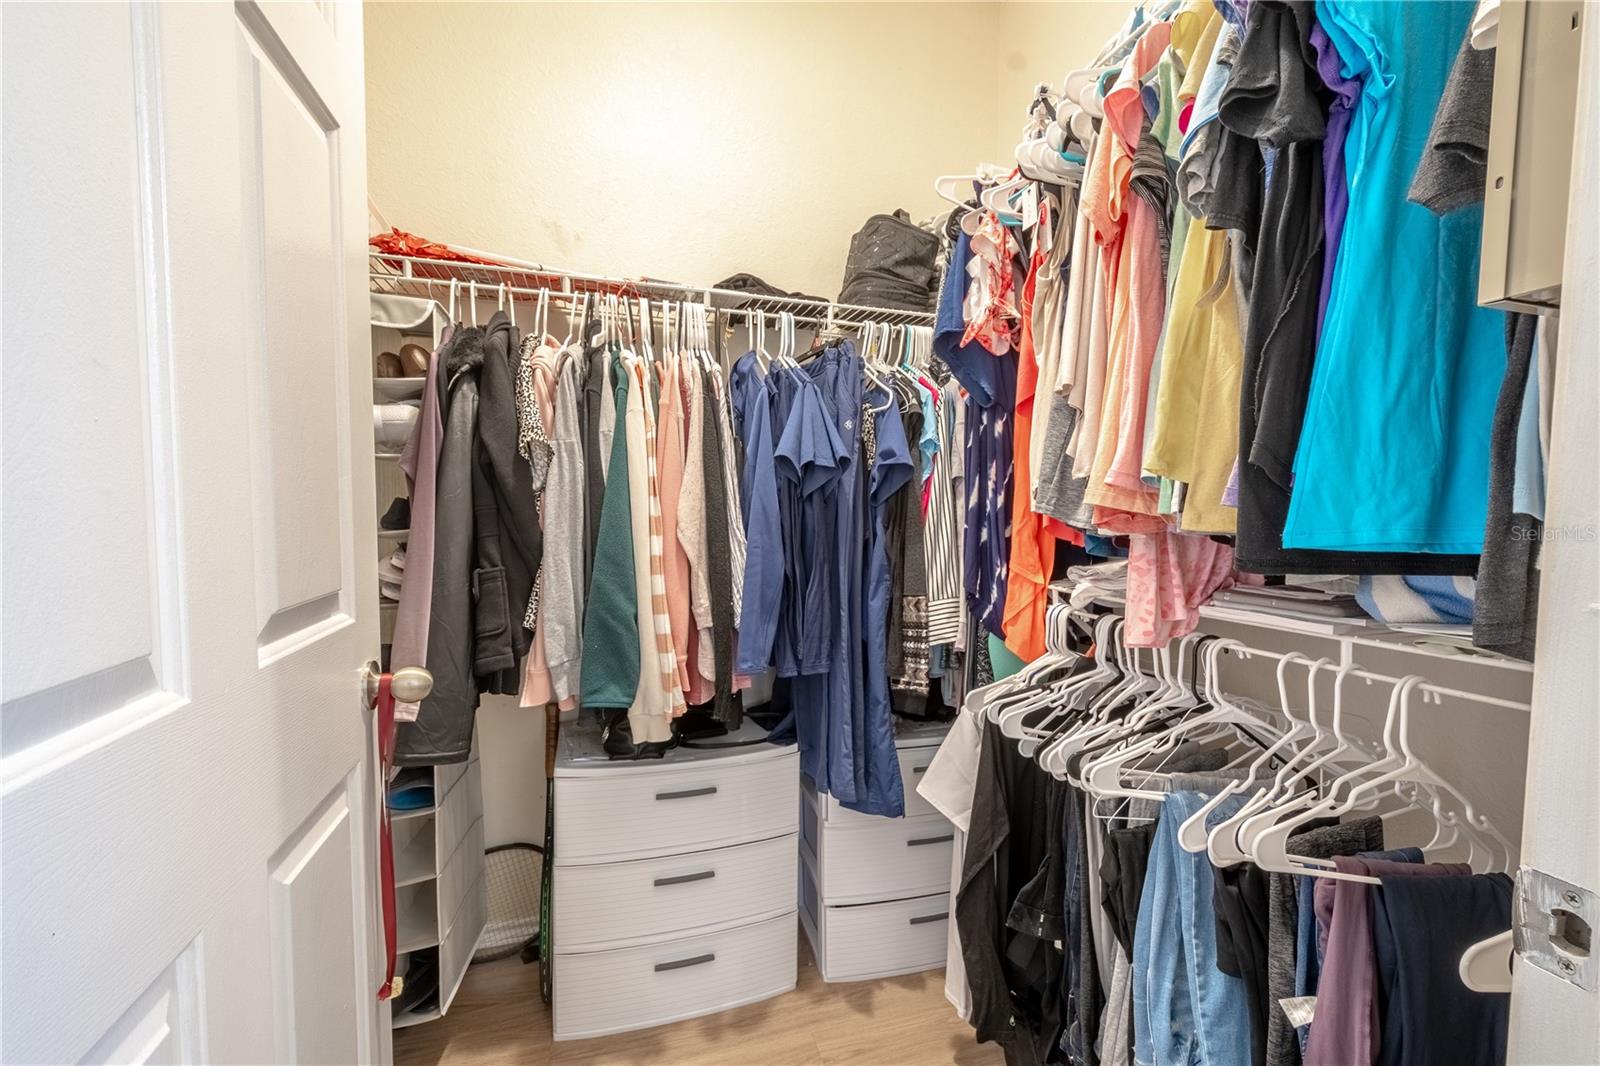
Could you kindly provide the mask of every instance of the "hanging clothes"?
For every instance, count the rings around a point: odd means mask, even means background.
[[[1345,63],[1363,79],[1363,90],[1352,121],[1349,208],[1311,388],[1311,399],[1295,460],[1295,484],[1283,537],[1289,547],[1477,553],[1481,548],[1487,501],[1487,429],[1505,362],[1500,313],[1478,308],[1474,300],[1481,216],[1475,208],[1440,218],[1405,200],[1414,165],[1473,5],[1467,0],[1415,6],[1339,0],[1317,8]],[[1353,472],[1370,486],[1406,485],[1406,490],[1351,497],[1347,490]],[[1439,472],[1424,482],[1413,476],[1418,469]]]

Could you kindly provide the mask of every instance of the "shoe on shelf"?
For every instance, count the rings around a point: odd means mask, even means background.
[[[421,345],[414,343],[409,343],[401,346],[398,357],[402,370],[401,376],[410,376],[414,377],[426,375],[431,355],[429,351]]]
[[[379,378],[396,378],[404,376],[401,358],[395,353],[386,351],[380,354],[375,358],[374,375]]]
[[[407,530],[410,523],[410,513],[409,498],[401,496],[396,496],[379,520],[378,526],[380,530],[393,532]]]

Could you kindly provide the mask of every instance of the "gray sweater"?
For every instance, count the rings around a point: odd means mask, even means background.
[[[583,387],[581,356],[571,354],[563,356],[557,370],[552,426],[547,428],[553,452],[543,498],[544,546],[543,577],[543,603],[545,614],[545,649],[554,696],[562,704],[577,697],[580,690],[584,588],[584,556],[587,521],[585,502],[585,455],[578,414]]]

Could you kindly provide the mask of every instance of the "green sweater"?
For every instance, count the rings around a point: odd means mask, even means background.
[[[583,631],[583,656],[580,685],[580,706],[593,709],[630,707],[634,701],[640,673],[640,651],[633,552],[627,435],[624,429],[630,376],[617,357],[613,358],[612,373],[615,389],[617,416],[599,522],[592,578],[587,597]]]

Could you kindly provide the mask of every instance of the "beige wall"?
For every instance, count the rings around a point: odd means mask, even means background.
[[[655,276],[706,285],[741,269],[786,288],[836,296],[850,235],[872,213],[904,207],[920,219],[944,209],[930,185],[938,173],[967,172],[978,159],[1008,163],[1033,86],[1087,60],[1128,10],[1128,2],[1071,3],[648,4],[368,3],[366,10],[369,193],[391,223],[430,237],[592,272]]]
[[[995,126],[997,138],[991,150],[994,162],[1014,163],[1014,149],[1027,120],[1027,109],[1037,85],[1043,81],[1059,87],[1067,71],[1086,65],[1128,17],[1132,4],[1126,0],[1068,0],[1064,2],[1007,2],[995,5]]]
[[[750,270],[785,288],[836,296],[849,236],[870,214],[902,207],[923,218],[941,209],[930,182],[938,174],[969,166],[993,144],[994,85],[982,47],[995,16],[987,5],[807,4],[375,4],[366,5],[369,193],[391,223],[431,237],[593,272],[648,275],[707,285],[737,270]],[[937,57],[964,53],[980,68],[952,66]]]

